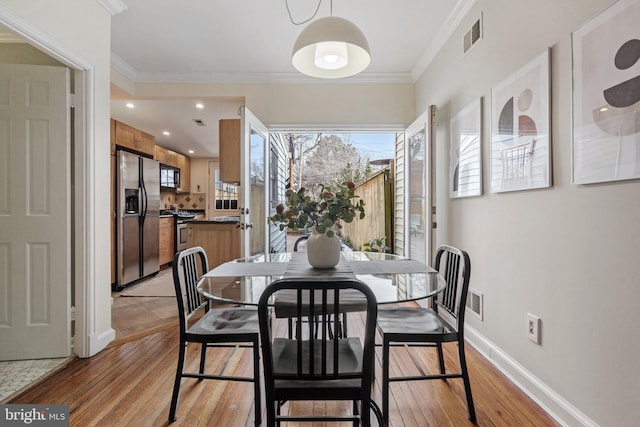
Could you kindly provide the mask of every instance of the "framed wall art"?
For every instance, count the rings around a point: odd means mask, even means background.
[[[577,29],[572,35],[573,105],[572,179],[574,184],[583,184],[640,178],[640,0],[620,0]]]
[[[451,198],[458,198],[474,196],[482,195],[482,163],[481,159],[482,133],[481,125],[482,121],[482,98],[479,98],[454,115],[450,122],[450,146],[449,193]]]
[[[551,183],[550,102],[550,50],[548,49],[492,89],[491,134],[491,190],[493,193],[550,187]]]

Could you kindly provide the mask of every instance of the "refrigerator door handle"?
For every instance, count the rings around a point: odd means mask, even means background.
[[[147,193],[145,185],[143,180],[141,180],[141,195],[143,204],[142,205],[140,213],[141,219],[141,221],[143,224],[147,213],[148,203]]]

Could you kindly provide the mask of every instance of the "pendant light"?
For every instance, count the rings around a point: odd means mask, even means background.
[[[302,73],[317,78],[342,78],[352,76],[366,69],[370,62],[369,46],[366,38],[360,29],[350,21],[338,17],[330,16],[316,20],[306,27],[298,37],[295,43],[293,51],[292,62],[295,68]],[[331,2],[331,16],[332,14],[332,0]]]

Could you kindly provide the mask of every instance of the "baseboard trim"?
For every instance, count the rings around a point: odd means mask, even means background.
[[[89,338],[89,358],[107,347],[110,342],[114,341],[116,337],[116,331],[112,328],[110,328],[99,334],[91,334]]]
[[[546,412],[559,423],[564,426],[575,426],[598,427],[597,423],[592,420],[560,395],[526,369],[496,345],[471,327],[465,324],[465,340],[477,350],[519,388],[531,398]]]

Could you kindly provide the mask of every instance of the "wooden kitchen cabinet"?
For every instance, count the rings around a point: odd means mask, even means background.
[[[115,145],[133,150],[137,152],[143,153],[151,156],[155,156],[155,138],[154,136],[119,121],[114,121],[115,123],[113,128],[115,136]]]
[[[235,224],[213,223],[208,222],[204,223],[194,221],[188,224],[188,233],[187,242],[189,247],[201,246],[206,252],[209,264],[209,268],[212,269],[228,261],[236,259],[240,257],[240,231]]]
[[[180,170],[180,185],[176,192],[190,192],[190,158],[184,155],[177,153],[177,166]]]
[[[240,163],[241,159],[240,157],[241,143],[240,139],[241,135],[241,123],[240,119],[221,119],[219,122],[219,139],[220,165],[219,169],[220,173],[220,181],[232,184],[240,185]]]
[[[154,159],[165,165],[166,165],[178,168],[179,166],[178,157],[181,155],[173,151],[157,145],[155,147],[155,152]]]
[[[174,256],[174,238],[175,234],[174,229],[174,217],[161,217],[159,220],[159,264],[162,265],[166,264],[172,261]]]

